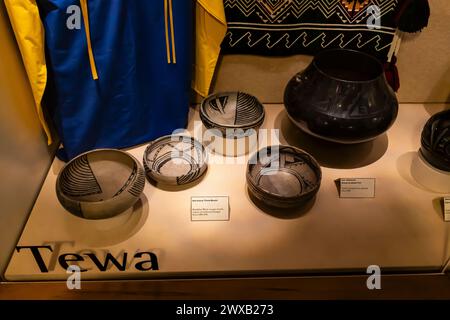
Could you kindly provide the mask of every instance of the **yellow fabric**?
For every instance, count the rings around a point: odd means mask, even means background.
[[[170,64],[171,64],[170,46],[169,39],[169,35],[168,16],[167,14],[168,6],[167,0],[164,0],[164,11],[165,29],[165,33],[166,47],[167,63]]]
[[[164,0],[164,9],[165,29],[165,33],[167,61],[168,65],[172,63],[176,64],[176,50],[175,39],[174,22],[173,13],[172,0]],[[170,50],[172,47],[172,59]],[[170,38],[169,35],[169,28],[170,30]],[[169,18],[170,20],[170,27],[169,24]]]
[[[208,95],[220,53],[220,46],[226,33],[227,29],[223,0],[197,0],[196,9],[196,54],[195,71],[193,85],[194,90],[203,97]]]
[[[42,100],[46,86],[47,80],[47,69],[46,65],[44,39],[45,35],[43,26],[40,18],[36,0],[4,0],[7,10],[22,56],[31,86],[37,110],[38,117],[47,136],[49,146],[52,142],[52,137],[48,126],[45,120],[42,108]]]
[[[85,29],[87,43],[88,49],[88,53],[90,64],[93,79],[98,81],[98,74],[97,70],[93,51],[92,46],[90,31],[89,14],[87,2],[87,0],[80,0],[81,7],[83,18]]]
[[[173,58],[173,63],[176,64],[176,50],[174,24],[173,11],[172,4],[172,0],[169,0],[169,12],[170,20],[171,34],[172,48]]]

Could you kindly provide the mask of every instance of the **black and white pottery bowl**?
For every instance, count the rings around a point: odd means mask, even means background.
[[[281,145],[279,146],[270,146],[262,149],[253,155],[248,164],[246,177],[250,194],[263,203],[271,207],[288,208],[294,208],[302,205],[315,196],[320,187],[322,174],[320,166],[316,160],[309,154],[297,148]]]
[[[200,117],[204,125],[215,137],[213,148],[215,152],[229,156],[236,156],[248,153],[255,144],[257,135],[257,131],[263,123],[265,118],[265,111],[263,105],[259,102],[257,98],[249,94],[241,92],[227,92],[210,95],[202,102],[200,108]]]
[[[249,94],[241,92],[225,92],[211,95],[204,100],[201,105],[200,114],[202,120],[207,128],[216,128],[222,131],[225,135],[227,134],[226,130],[241,129],[256,129],[260,127],[263,122],[265,117],[265,113],[263,105],[259,102],[257,98]]]
[[[194,182],[204,174],[207,169],[207,153],[205,147],[199,142],[193,138],[188,136],[182,136],[173,135],[162,137],[152,142],[147,148],[145,152],[143,161],[147,177],[161,184],[176,186],[185,185]]]
[[[145,174],[141,164],[129,153],[113,149],[98,149],[80,155],[66,164],[58,175],[56,186],[57,197],[64,208],[71,213],[79,217],[92,220],[108,219],[117,216],[133,207],[142,194],[145,184]]]

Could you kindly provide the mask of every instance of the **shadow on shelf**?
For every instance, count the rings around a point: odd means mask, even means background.
[[[426,111],[430,116],[431,117],[435,114],[442,111],[450,109],[450,108],[449,104],[441,103],[431,103],[427,104],[423,104],[424,108]],[[439,107],[437,106],[438,104],[439,106]],[[449,98],[450,100],[450,95]],[[425,123],[424,124],[425,126]]]
[[[387,151],[389,143],[386,133],[372,141],[356,144],[349,145],[334,143],[316,138],[305,133],[295,126],[289,119],[285,110],[278,114],[275,120],[275,127],[281,130],[280,142],[297,147],[309,153],[314,156],[321,166],[330,168],[341,169],[353,169],[367,166],[379,160]]]
[[[84,244],[94,248],[99,248],[111,246],[124,242],[140,231],[148,219],[149,213],[149,206],[147,198],[143,193],[137,203],[130,209],[115,218],[100,220],[89,220],[76,217],[72,219],[65,219],[69,225],[66,228],[75,242]]]
[[[397,160],[397,164],[396,162],[397,170],[398,172],[403,179],[411,185],[415,187],[424,191],[430,191],[427,189],[418,182],[417,182],[412,173],[412,166],[414,161],[418,156],[417,152],[412,151],[402,154]]]

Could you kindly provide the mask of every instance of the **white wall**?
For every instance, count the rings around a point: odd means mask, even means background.
[[[38,121],[32,94],[10,24],[2,0],[0,6],[0,142],[0,275],[3,273],[11,253],[15,246],[46,174],[53,156],[53,149],[47,147],[46,139]]]

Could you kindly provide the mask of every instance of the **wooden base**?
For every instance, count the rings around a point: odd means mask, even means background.
[[[65,282],[25,283],[0,283],[0,299],[19,299],[46,300],[53,299],[72,300],[81,299],[86,300],[107,299],[134,300],[138,299],[167,300],[258,300],[266,299],[305,300],[349,299],[353,300],[368,299],[450,299],[450,274],[412,274],[410,275],[388,275],[382,276],[381,283],[382,290],[368,290],[366,284],[367,276],[305,277],[294,277],[199,279],[194,280],[188,279],[170,280],[82,282],[82,290],[68,290]]]

